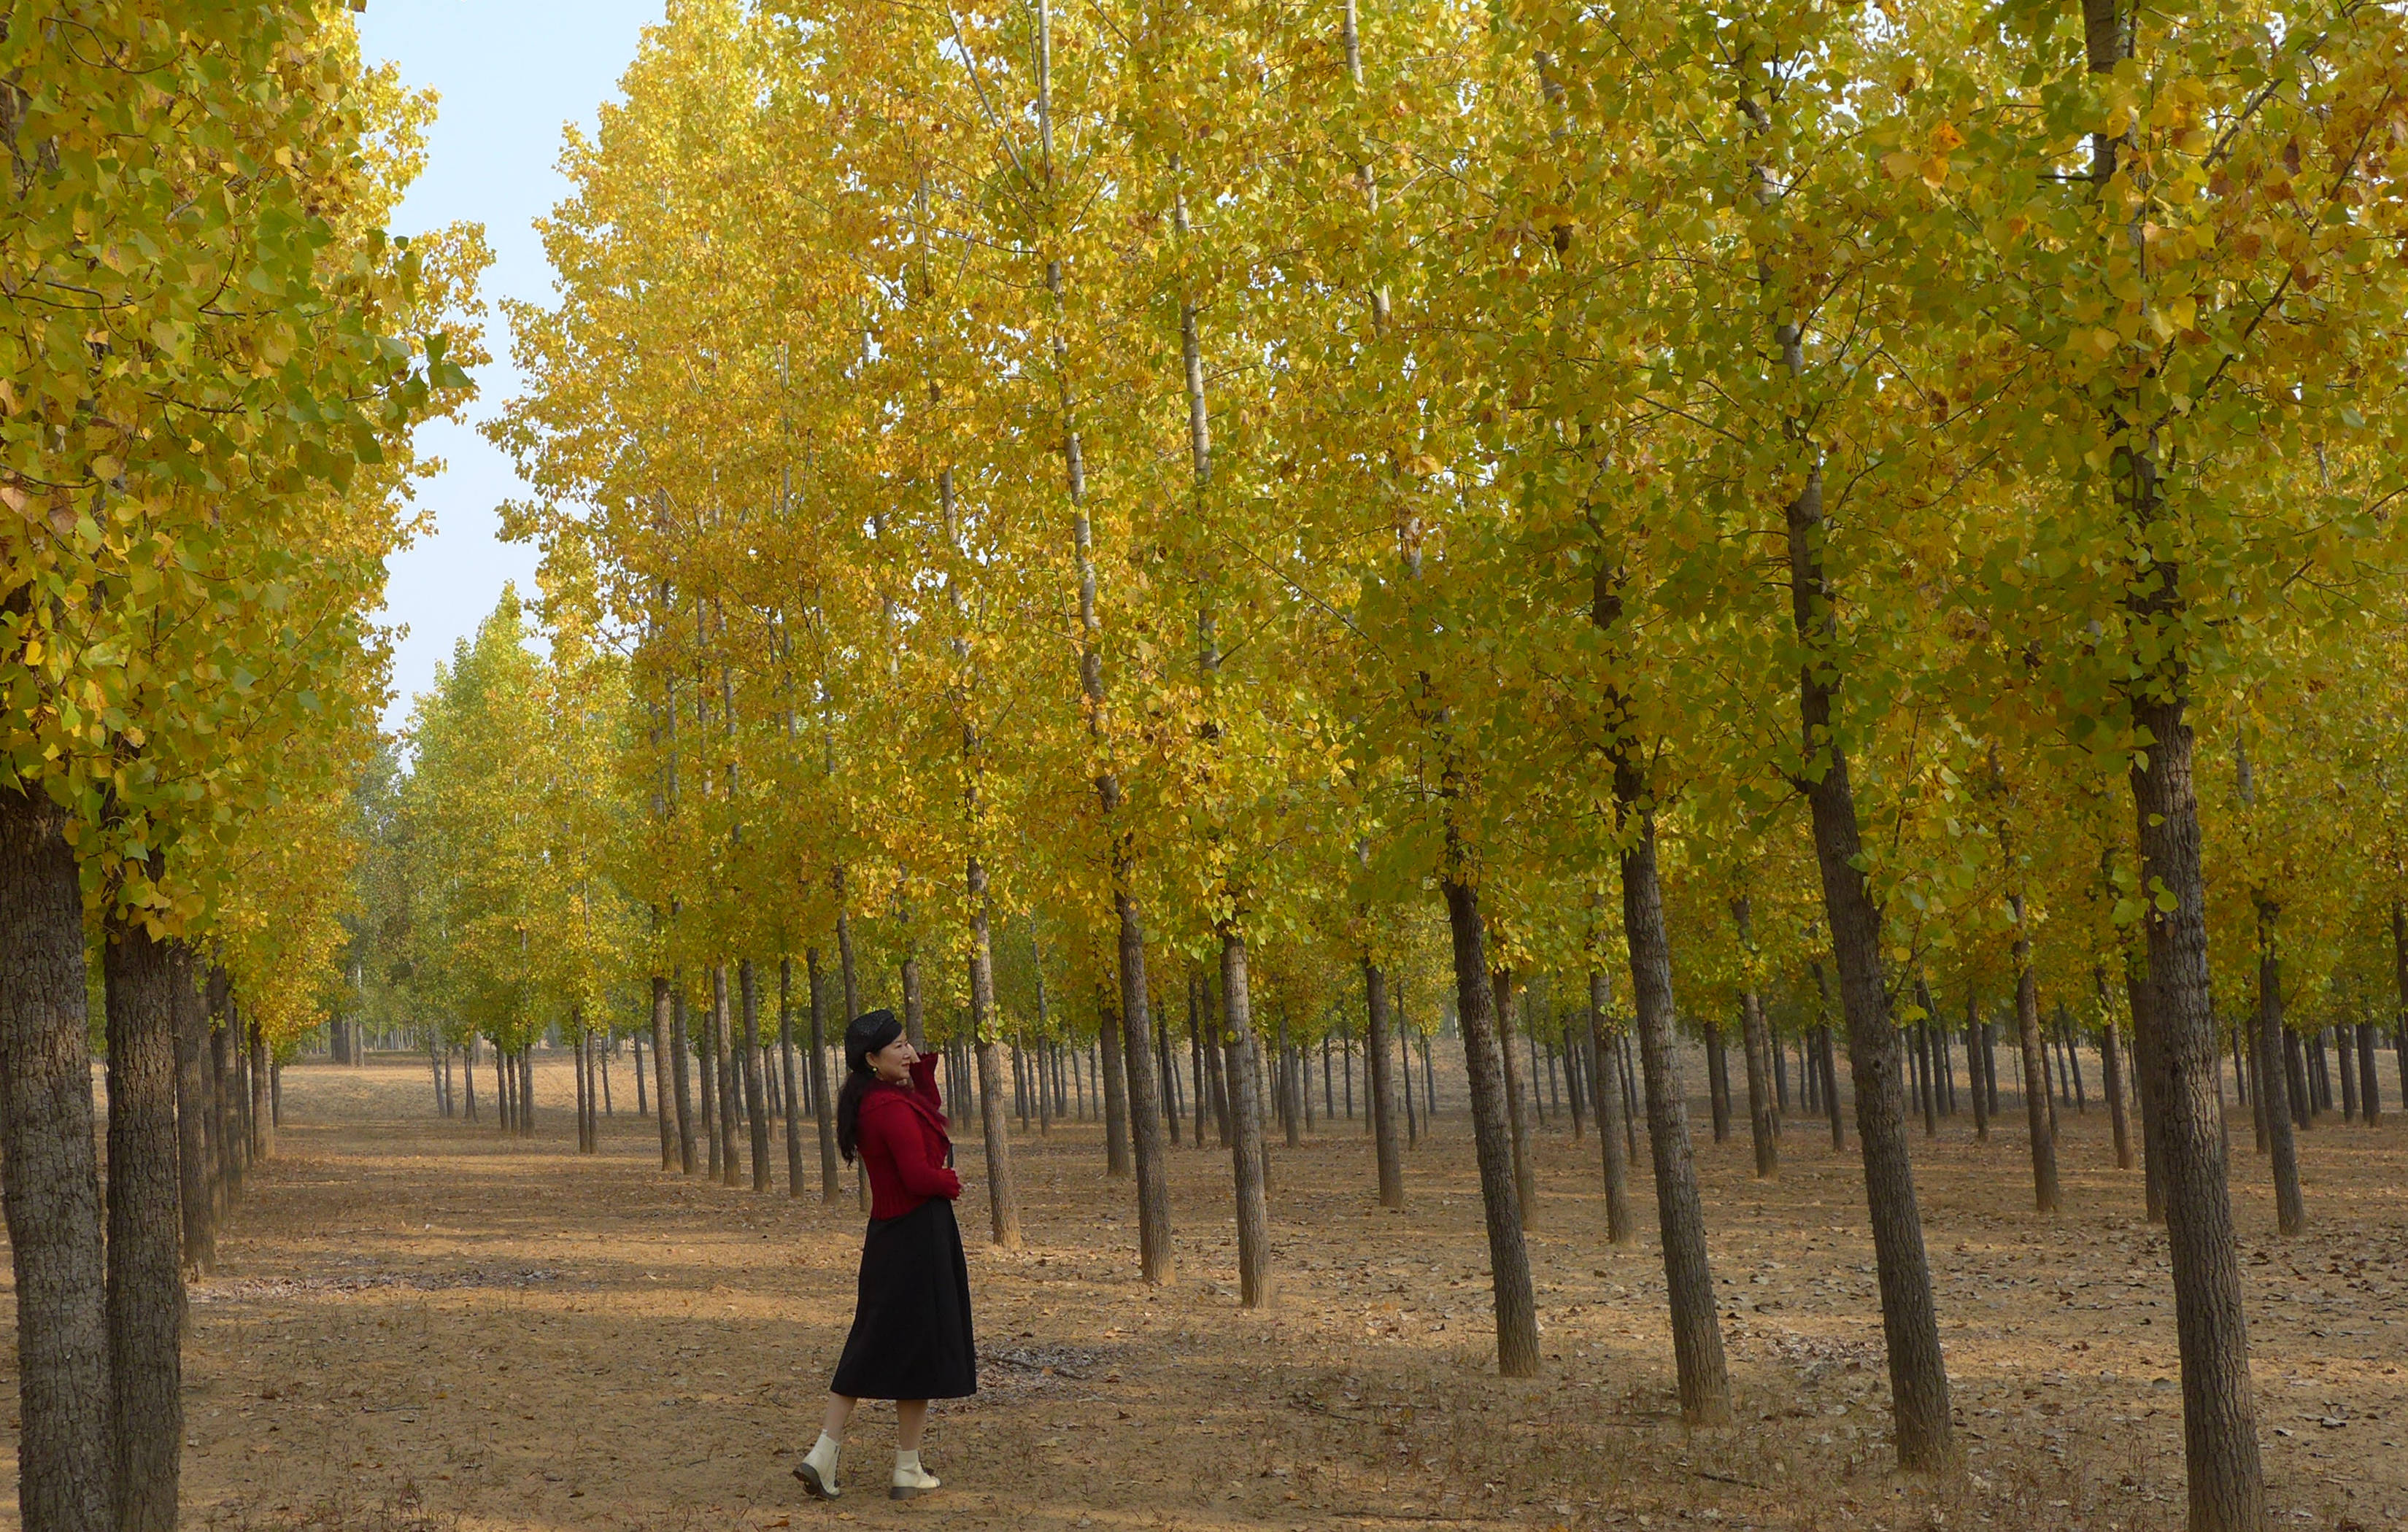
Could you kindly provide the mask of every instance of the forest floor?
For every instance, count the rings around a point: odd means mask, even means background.
[[[542,1131],[531,1140],[428,1115],[423,1064],[287,1069],[280,1154],[257,1173],[194,1299],[187,1353],[186,1526],[264,1532],[945,1525],[1049,1529],[1556,1526],[2178,1530],[2184,1504],[2174,1330],[2162,1234],[2143,1223],[2139,1174],[2114,1170],[2103,1110],[2060,1113],[2067,1210],[2053,1221],[2027,1212],[2028,1173],[2017,1106],[1984,1144],[1960,1116],[1915,1152],[1964,1458],[1963,1471],[1923,1481],[1892,1470],[1874,1277],[1855,1149],[1835,1156],[1821,1123],[1792,1120],[1777,1182],[1752,1180],[1743,1119],[1728,1144],[1697,1134],[1740,1425],[1692,1433],[1677,1423],[1656,1242],[1608,1245],[1592,1137],[1576,1142],[1558,1122],[1541,1136],[1542,1196],[1532,1234],[1546,1368],[1531,1382],[1496,1377],[1482,1224],[1465,1122],[1446,1119],[1408,1158],[1409,1211],[1380,1210],[1361,1127],[1341,1118],[1296,1152],[1273,1148],[1277,1305],[1256,1313],[1237,1305],[1226,1153],[1184,1148],[1172,1158],[1179,1281],[1150,1291],[1137,1278],[1132,1193],[1104,1178],[1096,1129],[1072,1123],[1017,1143],[1028,1245],[1008,1255],[986,1246],[975,1133],[959,1133],[970,1190],[961,1202],[982,1346],[982,1393],[935,1409],[924,1455],[946,1487],[915,1503],[886,1500],[892,1410],[867,1404],[854,1424],[837,1506],[808,1502],[788,1470],[812,1437],[850,1312],[862,1214],[783,1193],[759,1196],[660,1173],[654,1126],[621,1107],[595,1157],[576,1154],[565,1061],[539,1067]],[[2236,1197],[2267,1468],[2280,1524],[2346,1531],[2408,1525],[2408,1129],[2395,1110],[2377,1130],[2327,1121],[2301,1137],[2311,1233],[2278,1245],[2263,1163],[2236,1120]],[[1633,1176],[1643,1224],[1654,1220],[1643,1163]]]

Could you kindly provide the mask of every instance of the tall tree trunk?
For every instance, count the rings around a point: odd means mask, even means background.
[[[1620,1247],[1633,1242],[1638,1235],[1628,1192],[1628,1167],[1622,1093],[1618,1081],[1618,1049],[1605,1035],[1605,1020],[1609,1000],[1608,980],[1602,970],[1589,969],[1587,1015],[1592,1075],[1597,1086],[1594,1098],[1600,1142],[1610,1243]]]
[[[208,1169],[208,1135],[209,1098],[206,1065],[208,1016],[199,985],[200,966],[190,948],[179,946],[181,975],[172,991],[177,1050],[176,1105],[179,1145],[179,1200],[181,1212],[184,1265],[191,1273],[208,1276],[215,1267],[215,1234],[213,1196]]]
[[[1511,968],[1492,971],[1491,981],[1511,1138],[1513,1174],[1521,1224],[1525,1231],[1539,1222],[1534,1168],[1524,1099],[1524,1086],[1512,1047],[1515,985]]]
[[[82,901],[76,858],[64,835],[64,815],[45,798],[0,788],[0,1160],[15,1287],[19,1397],[19,1511],[26,1532],[109,1532],[111,1525],[110,1339],[89,1052]]]
[[[692,1051],[687,1016],[687,1008],[681,973],[676,978],[671,995],[672,1035],[670,1040],[671,1077],[680,1170],[689,1176],[696,1172],[697,1153],[689,1067]]]
[[[1121,1043],[1117,995],[1107,992],[1098,995],[1098,1049],[1103,1074],[1107,1177],[1126,1177],[1130,1172],[1125,1070],[1125,1055]]]
[[[669,981],[666,976],[652,975],[652,980],[651,1035],[652,1046],[653,1097],[663,1172],[677,1168],[679,1150],[678,1124],[670,1107],[672,1090],[670,1073],[672,1003]]]
[[[1706,1024],[1703,1029],[1703,1039],[1708,1057],[1710,1110],[1713,1138],[1716,1143],[1727,1141],[1729,1136],[1731,1107],[1727,1067],[1726,1039],[1719,1024]],[[1575,1123],[1575,1137],[1579,1136],[1577,1117]]]
[[[182,1428],[179,1343],[184,1297],[180,1257],[179,1153],[176,1111],[178,991],[194,991],[189,958],[181,945],[154,938],[142,924],[112,915],[106,923],[104,960],[108,1071],[107,1290],[117,1532],[171,1532],[176,1525]]]
[[[770,1166],[770,1125],[763,1074],[764,1057],[759,1030],[759,998],[756,970],[750,957],[739,960],[738,971],[741,1009],[741,1044],[744,1061],[744,1078],[750,1141],[752,1191],[768,1192],[773,1180]]]
[[[1441,884],[1447,902],[1458,1001],[1492,1277],[1499,1372],[1506,1377],[1535,1377],[1540,1364],[1534,1290],[1515,1181],[1504,1064],[1477,895],[1451,824],[1446,870]]]
[[[740,1054],[724,959],[712,963],[712,1010],[710,1039],[720,1087],[717,1116],[719,1128],[721,1183],[732,1189],[738,1184],[741,1169],[738,1129],[748,1062]]]
[[[723,1178],[722,1138],[718,1123],[724,1099],[719,1078],[719,1051],[713,1039],[714,1024],[712,1008],[704,1007],[700,1016],[701,1024],[695,1039],[701,1138],[706,1151],[705,1175],[715,1183]]]
[[[2133,1167],[2121,1062],[2104,971],[2094,966],[2093,979],[2105,1020],[2100,1031],[2100,1048],[2117,1167],[2128,1171]]]
[[[536,1134],[536,1119],[534,1095],[533,1042],[532,1038],[522,1046],[519,1064],[520,1101],[519,1122],[522,1134],[530,1138]]]
[[[1405,1204],[1396,1118],[1396,1092],[1389,1056],[1390,1025],[1386,975],[1367,957],[1362,964],[1366,985],[1367,1013],[1366,1062],[1369,1114],[1374,1140],[1379,1199],[1383,1207],[1401,1210]]]
[[[1635,762],[1624,754],[1615,759],[1615,793],[1627,842],[1620,853],[1625,930],[1632,976],[1634,1007],[1646,1094],[1649,1135],[1683,1419],[1691,1425],[1723,1424],[1730,1418],[1729,1390],[1677,1052],[1672,973],[1658,879],[1655,822],[1645,783]]]
[[[1811,651],[1799,672],[1799,695],[1813,836],[1848,1032],[1865,1184],[1875,1248],[1899,1462],[1910,1469],[1936,1468],[1953,1457],[1949,1393],[1914,1179],[1900,1077],[1901,1042],[1891,1022],[1881,953],[1881,916],[1865,876],[1858,820],[1836,716],[1836,679],[1825,655],[1836,628],[1835,595],[1824,570],[1822,546],[1827,533],[1820,466],[1815,465],[1787,512],[1788,551],[1796,635]],[[1790,372],[1800,370],[1797,327],[1784,323],[1781,336]]]
[[[1152,1047],[1143,930],[1137,903],[1125,885],[1131,870],[1124,861],[1115,870],[1114,906],[1117,918],[1123,1041],[1127,1052],[1127,1084],[1138,1190],[1141,1276],[1150,1284],[1166,1284],[1175,1280],[1163,1117],[1158,1098]]]
[[[1233,923],[1223,924],[1221,955],[1222,1039],[1230,1100],[1232,1162],[1241,1303],[1246,1308],[1261,1308],[1271,1301],[1273,1292],[1270,1269],[1266,1151],[1252,1017],[1247,948],[1243,935]]]
[[[2267,1510],[2249,1363],[2245,1312],[2231,1220],[2207,941],[2191,730],[2186,716],[2190,683],[2178,636],[2189,622],[2183,574],[2157,531],[2172,515],[2162,494],[2154,433],[2141,423],[2149,410],[2125,384],[2107,407],[2114,445],[2107,468],[2115,506],[2134,551],[2123,595],[2134,651],[2155,656],[2122,683],[2138,745],[2128,774],[2138,835],[2140,888],[2157,891],[2143,914],[2153,1043],[2146,1064],[2155,1080],[2183,1381],[2190,1532],[2261,1532]],[[2138,27],[2124,0],[2082,0],[2086,64],[2103,77],[2132,59]],[[2100,131],[2092,136],[2094,193],[2104,222],[2131,139]],[[2120,236],[2137,247],[2142,236],[2135,214]]]
[[[2054,1119],[2050,1108],[2034,972],[2023,897],[2019,893],[2008,898],[2016,931],[2013,948],[2016,975],[2016,1014],[2036,1210],[2049,1214],[2058,1210],[2060,1200],[2054,1135]]]
[[[780,965],[779,1024],[780,1067],[782,1079],[782,1106],[790,1200],[804,1196],[805,1171],[800,1125],[802,1107],[797,1076],[793,1021],[791,956],[781,956]]]
[[[2375,1063],[2375,1029],[2372,1022],[2360,1021],[2355,1027],[2359,1075],[2358,1092],[2363,1121],[2370,1127],[2379,1124],[2381,1114],[2380,1097]]]
[[[841,1199],[842,1190],[839,1159],[824,1062],[829,1042],[826,981],[816,947],[806,947],[806,964],[810,1006],[810,1044],[813,1064],[810,1086],[818,1142],[823,1202],[833,1204]]]
[[[2287,1034],[2285,1024],[2275,906],[2261,896],[2256,902],[2259,951],[2257,1043],[2260,1081],[2283,1078],[2282,1052]],[[2261,1099],[2270,1105],[2263,1113],[2275,1196],[2279,1233],[2287,1238],[2304,1232],[2305,1217],[2292,1116],[2280,1109],[2280,1097],[2261,1088]]]
[[[996,1245],[1008,1250],[1021,1249],[1023,1237],[1003,1095],[1000,1024],[994,995],[986,870],[975,855],[966,862],[972,938],[969,955],[970,1024],[976,1044],[983,1147],[988,1180],[992,1237]]]
[[[276,1153],[275,1120],[269,1097],[270,1084],[270,1050],[260,1017],[253,1010],[249,1024],[249,1036],[251,1125],[250,1145],[253,1163],[272,1158]]]
[[[575,1110],[578,1151],[581,1153],[590,1152],[592,1148],[589,1116],[590,1095],[590,1077],[586,1063],[586,1033],[576,1018],[576,1009],[572,1008],[572,1034],[575,1048],[573,1072],[576,1089]]]
[[[1742,895],[1732,900],[1731,907],[1744,964],[1741,1000],[1756,1176],[1770,1180],[1778,1174],[1778,1111],[1769,1076],[1773,1049],[1755,977],[1756,952],[1752,935],[1752,908],[1749,899]]]

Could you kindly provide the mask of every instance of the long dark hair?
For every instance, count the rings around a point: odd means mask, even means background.
[[[862,1099],[878,1081],[874,1070],[865,1066],[849,1068],[835,1106],[835,1127],[838,1149],[845,1163],[852,1164],[856,1158],[858,1112]]]
[[[890,1009],[880,1009],[854,1018],[847,1026],[843,1049],[849,1069],[836,1106],[836,1138],[840,1155],[848,1165],[855,1159],[857,1147],[857,1125],[860,1105],[867,1093],[880,1082],[868,1056],[892,1043],[904,1030]]]

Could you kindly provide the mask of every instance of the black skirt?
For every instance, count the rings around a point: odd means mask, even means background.
[[[846,1396],[895,1400],[966,1397],[976,1393],[976,1364],[966,1257],[951,1202],[934,1196],[906,1215],[869,1223],[861,1262],[855,1318],[831,1384],[832,1392]]]

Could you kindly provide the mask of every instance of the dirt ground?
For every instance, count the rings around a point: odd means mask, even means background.
[[[1073,1123],[1017,1144],[1029,1243],[1011,1255],[986,1247],[975,1135],[960,1134],[970,1189],[962,1201],[983,1363],[980,1396],[936,1407],[924,1456],[946,1488],[916,1503],[885,1499],[892,1410],[864,1406],[833,1508],[806,1501],[788,1469],[810,1439],[850,1314],[859,1210],[662,1175],[654,1127],[621,1104],[596,1157],[575,1153],[566,1062],[538,1069],[541,1134],[531,1141],[430,1115],[423,1064],[289,1068],[280,1156],[261,1169],[222,1243],[222,1269],[195,1290],[187,1353],[186,1525],[233,1529],[775,1528],[826,1524],[1088,1529],[1517,1526],[2178,1529],[2183,1507],[2175,1344],[2162,1238],[2142,1222],[2138,1174],[2114,1170],[2103,1110],[2060,1114],[2068,1210],[2053,1221],[2030,1213],[2019,1110],[1983,1145],[1961,1116],[1917,1148],[1920,1188],[1964,1450],[1962,1473],[1911,1482],[1890,1469],[1874,1280],[1854,1148],[1835,1156],[1820,1123],[1792,1120],[1776,1184],[1753,1181],[1744,1136],[1698,1146],[1741,1425],[1693,1434],[1677,1423],[1655,1241],[1608,1246],[1592,1138],[1549,1124],[1533,1243],[1547,1367],[1535,1382],[1496,1378],[1475,1180],[1464,1122],[1447,1120],[1408,1157],[1409,1211],[1376,1208],[1368,1141],[1343,1117],[1297,1152],[1273,1150],[1278,1305],[1253,1314],[1237,1306],[1226,1153],[1183,1148],[1172,1161],[1179,1281],[1151,1292],[1136,1277],[1133,1195],[1104,1178],[1097,1130]],[[2268,1469],[2282,1524],[2352,1530],[2408,1525],[2408,1127],[2397,1110],[2375,1131],[2327,1122],[2302,1137],[2311,1234],[2278,1245],[2263,1166],[2236,1121],[2236,1189]]]

